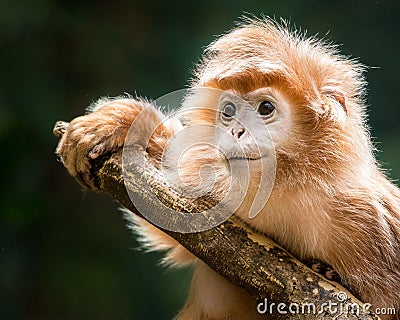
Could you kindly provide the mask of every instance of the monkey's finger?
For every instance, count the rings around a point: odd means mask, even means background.
[[[61,138],[67,129],[70,123],[62,121],[57,121],[53,129],[53,133],[57,138]]]

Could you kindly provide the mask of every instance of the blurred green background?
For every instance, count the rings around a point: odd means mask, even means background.
[[[372,67],[367,74],[368,79],[370,124],[380,150],[379,157],[393,179],[400,178],[400,119],[399,96],[400,4],[399,0],[361,1],[281,1],[177,1],[173,2],[141,1],[20,1],[0,0],[0,148],[1,152],[0,281],[0,319],[116,319],[170,319],[184,302],[190,271],[167,271],[158,265],[159,254],[145,254],[139,250],[134,236],[128,231],[115,203],[105,196],[83,192],[53,155],[57,140],[52,135],[53,124],[58,120],[69,120],[83,113],[86,106],[101,96],[114,96],[126,92],[155,98],[185,86],[192,70],[202,53],[203,48],[218,35],[234,26],[234,21],[245,12],[287,18],[312,34],[318,34],[342,45],[341,49],[345,54],[360,58],[363,63]]]

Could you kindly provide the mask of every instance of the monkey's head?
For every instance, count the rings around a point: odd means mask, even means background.
[[[289,25],[267,21],[251,21],[242,25],[213,42],[205,51],[205,56],[197,71],[193,85],[194,91],[200,92],[187,97],[186,104],[194,103],[201,108],[189,114],[188,124],[215,124],[223,129],[234,138],[231,143],[248,143],[243,154],[235,154],[234,147],[222,144],[232,157],[254,159],[269,151],[267,147],[263,149],[263,143],[271,138],[274,145],[277,162],[276,184],[284,183],[284,187],[297,187],[301,184],[312,184],[329,189],[330,182],[341,180],[345,184],[355,182],[346,179],[364,174],[368,176],[368,170],[373,170],[375,164],[368,132],[365,123],[363,66],[339,54],[334,46],[326,44],[313,38],[307,38],[295,31],[290,31]],[[259,154],[255,153],[247,134],[247,130],[239,122],[246,122],[251,128],[252,135],[259,148]],[[255,113],[269,131],[270,137],[260,128],[255,129],[250,119]],[[208,93],[199,88],[217,89]],[[360,168],[365,171],[360,174]],[[261,123],[255,121],[254,125]]]

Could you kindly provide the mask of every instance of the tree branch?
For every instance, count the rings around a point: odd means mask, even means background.
[[[315,319],[315,314],[300,314],[304,305],[306,313],[308,309],[306,304],[315,306],[316,312],[320,312],[321,318],[328,319],[336,317],[335,319],[380,319],[363,309],[363,303],[357,299],[353,295],[340,285],[324,278],[307,267],[278,245],[263,235],[251,229],[234,214],[226,221],[212,229],[201,232],[191,233],[180,233],[162,229],[219,274],[238,286],[243,287],[248,293],[261,302],[275,303],[274,311],[279,303],[287,304],[285,310],[292,304],[292,310],[296,310],[295,303],[300,307],[300,313],[292,314],[275,314],[265,319]],[[143,155],[144,150],[134,146],[131,151],[137,154],[130,163],[129,176],[124,175],[122,169],[122,150],[120,149],[92,161],[91,173],[99,190],[108,194],[133,213],[146,219],[132,203],[126,189],[139,194],[140,198],[145,202],[149,212],[158,212],[163,210],[159,200],[155,200],[154,195],[166,206],[180,212],[197,212],[214,205],[211,200],[206,198],[190,199],[181,198],[177,192],[166,185],[160,172]],[[343,302],[343,306],[351,304],[354,309],[358,308],[360,314],[333,314],[329,312],[330,303],[341,304],[338,295],[342,293],[346,294],[347,300]],[[147,183],[151,188],[142,188]],[[339,305],[331,305],[332,309]]]

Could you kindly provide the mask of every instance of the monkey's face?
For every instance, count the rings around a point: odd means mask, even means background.
[[[227,159],[252,161],[269,156],[273,156],[275,152],[275,147],[283,143],[288,134],[288,130],[290,123],[289,104],[278,90],[270,87],[265,87],[240,95],[236,95],[230,91],[226,91],[221,94],[218,104],[216,119],[217,126],[222,130],[217,130],[218,138],[218,146]]]
[[[183,135],[186,143],[174,144],[178,146],[194,146],[202,142],[214,147],[227,160],[237,160],[252,161],[275,154],[275,149],[285,144],[290,135],[290,131],[292,119],[290,106],[292,103],[282,89],[277,86],[266,86],[243,92],[228,88],[223,90],[211,87],[202,87],[193,89],[186,97],[180,115],[189,130]]]

